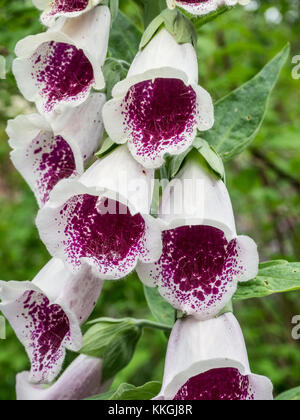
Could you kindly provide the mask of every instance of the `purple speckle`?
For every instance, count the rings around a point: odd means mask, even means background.
[[[85,194],[74,196],[72,199],[68,200],[60,212],[60,218],[65,239],[63,244],[69,261],[75,266],[79,266],[81,257],[90,258],[99,268],[102,273],[106,273],[112,270],[118,270],[122,272],[130,267],[134,268],[136,259],[143,251],[143,243],[145,231],[145,222],[140,213],[132,216],[126,206],[116,201],[105,198]]]
[[[88,6],[89,0],[53,0],[51,6],[51,12],[53,15],[57,13],[63,12],[67,13],[80,11],[84,10]]]
[[[53,188],[61,179],[68,178],[77,174],[75,161],[73,153],[68,143],[60,136],[54,137],[51,132],[43,131],[38,134],[38,135],[31,143],[26,152],[26,158],[29,159],[32,166],[32,170],[35,176],[35,188],[39,196],[42,203],[46,203],[49,198],[49,194]]]
[[[184,82],[178,79],[168,79],[158,78],[153,81],[149,80],[138,83],[130,88],[122,104],[122,113],[124,117],[124,127],[127,131],[136,152],[137,156],[145,156],[154,160],[158,156],[162,155],[167,152],[170,147],[179,149],[186,145],[187,139],[193,133],[196,122],[196,94],[192,87],[184,85]]]
[[[254,395],[251,389],[248,376],[241,375],[237,369],[231,368],[221,368],[217,369],[213,369],[189,379],[180,389],[173,400],[250,400],[254,400]]]
[[[70,329],[68,317],[60,306],[55,304],[50,304],[48,298],[41,293],[31,290],[25,292],[17,301],[23,304],[24,311],[22,315],[24,322],[24,332],[29,335],[29,346],[31,354],[31,368],[33,376],[37,375],[41,382],[47,381],[47,376],[56,369],[56,364],[60,361],[64,354],[63,343],[70,341]]]
[[[183,226],[179,228],[163,231],[163,250],[161,258],[155,265],[155,270],[151,271],[150,275],[159,286],[161,294],[175,307],[184,311],[188,309],[190,313],[202,312],[218,303],[224,296],[232,290],[234,277],[243,267],[239,267],[238,252],[235,239],[228,243],[223,232],[216,228],[209,226]]]
[[[56,104],[62,101],[70,102],[84,97],[87,92],[94,81],[94,75],[92,66],[82,50],[72,45],[64,43],[51,41],[41,44],[32,56],[30,60],[32,67],[32,71],[31,76],[34,80],[39,93],[43,98],[45,111],[52,111]]]

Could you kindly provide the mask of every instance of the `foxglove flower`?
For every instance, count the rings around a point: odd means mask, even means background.
[[[55,110],[62,109],[68,106],[76,106],[86,100],[92,87],[99,90],[104,88],[104,80],[102,68],[106,56],[108,43],[110,23],[110,10],[105,6],[99,6],[77,18],[71,19],[61,18],[53,28],[44,33],[27,37],[18,43],[15,50],[17,57],[13,64],[13,72],[20,90],[27,100],[36,102],[39,112],[48,115]]]
[[[240,2],[237,0],[167,0],[167,4],[169,8],[173,9],[176,5],[181,8],[194,15],[204,15],[216,11],[219,7],[224,6],[233,6]]]
[[[251,373],[243,335],[239,325],[233,314],[227,313],[218,318],[211,319],[206,321],[199,321],[192,317],[176,321],[170,337],[166,356],[163,383],[160,393],[155,399],[162,400],[272,400],[273,386],[268,378]]]
[[[39,114],[23,115],[17,117],[13,120],[8,121],[7,132],[10,139],[9,143],[12,148],[11,157],[14,164],[32,189],[40,206],[45,204],[53,187],[62,179],[82,174],[85,166],[99,146],[104,130],[101,120],[101,111],[106,97],[98,92],[91,95],[84,103],[75,108],[70,108],[59,114],[55,112],[50,123]]]
[[[25,281],[21,282],[14,281],[6,282],[0,281],[0,296],[1,300],[0,309],[12,326],[18,338],[24,346],[31,362],[31,370],[28,376],[29,381],[35,383],[49,383],[56,377],[60,370],[65,356],[65,348],[76,352],[81,348],[82,340],[80,325],[87,320],[95,305],[101,291],[103,283],[93,275],[89,266],[82,266],[80,271],[74,275],[67,270],[61,260],[52,259],[39,273],[32,282]]]
[[[183,169],[176,179],[171,182],[165,190],[162,199],[160,211],[160,216],[166,224],[162,235],[163,243],[162,257],[155,264],[138,264],[137,271],[142,281],[149,286],[157,286],[160,293],[167,301],[177,309],[189,315],[193,315],[201,319],[206,319],[217,315],[230,300],[235,292],[239,281],[247,281],[254,278],[257,274],[259,261],[256,244],[247,236],[237,236],[230,198],[223,182],[210,172],[199,166],[197,162],[191,161]],[[171,207],[173,202],[177,208]]]
[[[138,260],[145,262],[152,262],[157,260],[161,253],[161,228],[159,223],[149,215],[153,185],[153,171],[147,171],[132,158],[126,147],[122,146],[101,160],[93,164],[79,180],[63,180],[54,189],[47,204],[40,210],[37,219],[37,225],[41,238],[52,255],[62,259],[76,272],[83,262],[90,264],[102,279],[119,279],[130,273],[135,267]]]
[[[112,92],[113,98],[104,105],[103,112],[103,118],[105,127],[111,139],[118,144],[128,142],[128,147],[134,158],[146,168],[159,168],[163,163],[165,154],[179,154],[188,148],[194,140],[197,128],[203,131],[212,127],[214,121],[212,100],[209,94],[198,85],[198,68],[196,52],[190,43],[179,45],[167,30],[162,29],[143,50],[138,53],[131,66],[126,79],[116,84]]]
[[[73,18],[78,16],[88,11],[95,6],[99,4],[103,0],[33,0],[33,3],[38,9],[43,11],[41,18],[42,23],[48,26],[52,26],[54,23],[56,18],[61,17]]]
[[[102,360],[100,359],[83,355],[79,355],[69,366],[55,383],[49,387],[45,387],[45,385],[33,384],[29,381],[29,372],[22,372],[17,375],[16,382],[16,388],[17,400],[80,400],[105,392],[106,388],[104,385],[101,385],[102,369]]]

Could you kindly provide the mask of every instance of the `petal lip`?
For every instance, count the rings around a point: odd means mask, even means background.
[[[55,4],[58,0],[53,1],[49,0],[33,0],[33,4],[40,10],[44,12],[41,15],[41,21],[44,25],[49,26],[53,26],[57,18],[61,17],[72,18],[76,18],[82,14],[87,12],[97,5],[103,1],[101,0],[88,0],[86,7],[83,7],[82,10],[72,11],[55,10]]]
[[[222,1],[218,0],[209,0],[204,3],[195,1],[194,4],[192,2],[188,2],[177,0],[174,2],[177,6],[185,10],[189,13],[200,16],[201,15],[209,14],[210,13],[217,10],[222,4]],[[168,2],[173,1],[171,0],[167,0]]]

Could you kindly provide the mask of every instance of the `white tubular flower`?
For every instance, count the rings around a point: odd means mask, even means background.
[[[41,238],[52,255],[62,259],[76,272],[83,262],[90,264],[102,279],[119,279],[130,273],[135,267],[138,260],[145,262],[154,262],[161,256],[161,224],[149,215],[153,186],[153,171],[147,171],[132,158],[126,147],[122,145],[106,157],[92,165],[80,179],[61,181],[54,189],[47,204],[40,210],[36,221]]]
[[[188,148],[194,140],[197,128],[202,131],[207,130],[213,126],[214,116],[212,100],[208,92],[198,85],[198,66],[196,52],[190,43],[179,45],[166,29],[162,29],[143,50],[138,53],[129,70],[127,78],[116,85],[112,92],[113,98],[104,105],[103,112],[103,119],[106,130],[113,141],[121,144],[127,141],[129,150],[137,161],[147,168],[159,168],[164,162],[164,155],[168,153],[174,155],[179,154]]]
[[[17,400],[81,400],[105,392],[105,386],[101,385],[102,367],[102,360],[100,359],[83,355],[79,355],[63,373],[55,383],[49,387],[46,387],[42,385],[32,384],[29,380],[29,372],[22,372],[17,375],[16,380],[16,388]]]
[[[0,296],[1,300],[0,309],[9,321],[17,336],[24,346],[31,362],[31,370],[27,379],[33,383],[49,383],[56,377],[60,370],[65,356],[65,349],[76,351],[80,350],[82,343],[80,325],[87,320],[96,303],[102,288],[103,283],[93,275],[89,266],[82,266],[80,271],[75,275],[70,273],[65,267],[62,261],[57,259],[52,259],[39,273],[32,282],[0,281]]]
[[[88,11],[95,6],[99,4],[103,0],[33,0],[33,3],[38,9],[43,11],[41,18],[42,23],[47,26],[52,26],[55,22],[56,18],[61,17],[72,18],[77,17],[82,14]]]
[[[233,6],[239,3],[246,4],[241,1],[237,0],[167,0],[167,4],[170,9],[174,9],[177,6],[185,10],[191,14],[196,15],[205,15],[217,10],[220,6]],[[249,0],[243,0],[248,1]]]
[[[71,19],[61,18],[53,28],[44,33],[27,37],[18,43],[15,50],[17,57],[13,64],[13,70],[19,89],[27,100],[36,102],[37,107],[40,112],[49,115],[52,111],[65,108],[67,106],[76,106],[86,100],[92,87],[99,90],[103,89],[105,84],[102,69],[107,52],[110,24],[110,10],[105,6],[99,6],[77,18]]]
[[[161,400],[273,400],[273,386],[268,378],[251,373],[243,335],[239,325],[233,314],[228,313],[220,317],[201,322],[191,317],[177,321],[173,329],[170,337],[166,356],[163,383],[161,393],[154,399]]]
[[[45,118],[38,114],[24,115],[19,116],[9,121],[6,131],[9,137],[9,143],[12,148],[11,157],[12,162],[34,192],[40,207],[44,205],[49,198],[49,194],[53,188],[61,179],[73,177],[83,173],[85,164],[89,161],[99,146],[103,135],[104,129],[101,119],[101,112],[106,96],[95,92],[84,103],[75,108],[71,108],[60,114],[54,113],[50,123]]]
[[[193,315],[199,319],[207,319],[216,315],[223,309],[230,300],[235,292],[239,281],[247,281],[257,276],[259,259],[256,245],[253,240],[245,236],[237,236],[230,198],[224,183],[213,174],[200,166],[197,162],[191,161],[183,169],[176,179],[172,181],[164,191],[160,211],[160,217],[167,223],[162,235],[163,243],[162,257],[155,264],[138,264],[137,271],[142,281],[147,285],[151,287],[157,286],[160,293],[171,305],[189,315]]]

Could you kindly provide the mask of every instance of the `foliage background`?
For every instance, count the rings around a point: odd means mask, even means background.
[[[246,11],[239,7],[199,30],[198,53],[199,60],[200,82],[217,100],[250,78],[290,40],[292,48],[292,55],[273,94],[264,124],[251,147],[236,159],[226,164],[228,183],[240,233],[251,235],[258,244],[262,261],[271,259],[284,258],[290,261],[300,261],[300,129],[299,103],[300,81],[292,79],[292,56],[300,54],[300,6],[298,0],[264,0],[256,3],[257,10]],[[15,170],[9,160],[9,149],[5,132],[6,120],[24,112],[29,113],[34,109],[19,96],[13,76],[9,72],[7,79],[0,82],[0,275],[3,280],[19,280],[32,279],[49,259],[46,249],[40,241],[34,223],[37,207],[34,197],[22,178]],[[300,293],[291,293],[262,299],[242,302],[235,306],[235,311],[244,331],[252,369],[256,373],[269,376],[274,384],[276,394],[300,384],[300,342],[291,339],[292,317],[300,313]],[[5,55],[10,66],[16,42],[23,37],[41,30],[38,11],[32,7],[31,0],[0,0],[0,54]],[[139,344],[133,360],[115,379],[115,385],[124,382],[140,385],[149,380],[160,380],[163,372],[163,358],[167,342],[164,333],[146,330]],[[144,297],[141,284],[133,280],[115,282],[107,282],[94,316],[126,317],[150,317]],[[6,340],[0,342],[0,400],[15,399],[15,374],[29,367],[27,358],[21,345],[8,326]],[[142,20],[139,9],[134,1],[120,0],[122,9],[140,29]],[[281,14],[281,21],[267,22],[265,12],[271,7],[276,7]]]

